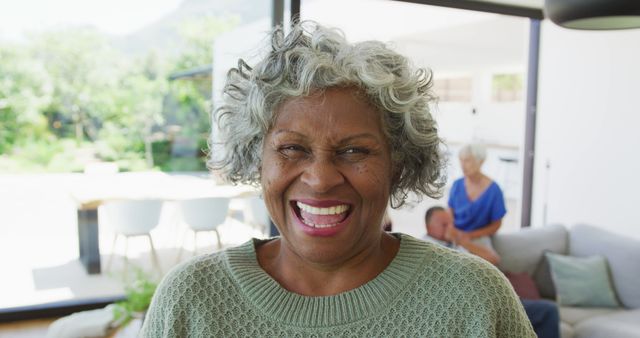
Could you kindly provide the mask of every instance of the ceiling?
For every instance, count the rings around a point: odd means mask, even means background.
[[[441,74],[450,72],[465,73],[481,71],[494,71],[507,68],[513,71],[523,72],[527,58],[526,51],[529,26],[526,19],[513,17],[498,16],[480,21],[463,24],[427,31],[418,31],[394,37],[393,41],[398,50],[407,55],[420,67],[428,67]]]
[[[544,4],[546,0],[394,0],[401,2],[450,8],[498,14],[510,16],[524,17],[539,20],[544,19]]]
[[[432,68],[441,74],[459,72],[467,74],[479,70],[491,70],[499,68],[515,68],[522,69],[526,63],[526,54],[530,22],[527,18],[467,10],[460,10],[438,6],[427,6],[415,3],[363,0],[323,0],[321,1],[304,1],[302,11],[305,15],[305,19],[311,19],[329,26],[338,27],[344,32],[350,41],[378,40],[389,42],[401,52],[411,57],[419,66]],[[359,12],[363,8],[367,8],[367,15],[353,19],[353,13]],[[475,0],[464,0],[468,3]],[[343,9],[336,12],[335,8]]]

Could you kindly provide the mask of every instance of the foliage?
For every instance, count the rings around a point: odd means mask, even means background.
[[[46,118],[42,113],[52,98],[52,91],[49,81],[50,77],[40,62],[29,57],[27,51],[8,44],[5,48],[0,48],[0,100],[0,121],[2,128],[0,128],[0,155],[8,152],[14,145],[25,143],[25,140],[48,138],[49,134]]]
[[[55,155],[64,152],[65,147],[65,143],[57,141],[55,138],[47,138],[49,139],[37,140],[27,143],[15,149],[12,158],[15,162],[18,168],[27,168],[31,165],[37,168],[46,168]]]
[[[206,134],[210,127],[210,121],[212,81],[210,77],[202,76],[188,79],[180,79],[172,81],[169,86],[169,94],[166,101],[167,106],[171,107],[171,117],[172,123],[180,126],[179,131],[172,137],[191,137],[195,143],[200,144],[206,140]],[[184,50],[171,63],[173,73],[213,64],[213,42],[217,35],[236,26],[239,22],[239,18],[234,16],[228,16],[223,19],[212,16],[204,16],[195,20],[186,20],[177,28],[186,43]],[[191,160],[181,159],[173,159],[171,164],[167,163],[160,163],[163,170],[206,170],[204,163],[201,158],[192,158]]]
[[[137,276],[133,283],[125,288],[125,295],[126,299],[115,304],[114,311],[114,320],[124,326],[138,313],[142,313],[147,310],[157,287],[157,283],[152,281],[141,271],[137,271]]]
[[[151,52],[141,58],[126,55],[114,47],[108,37],[95,30],[84,27],[67,28],[30,35],[26,43],[9,43],[0,41],[0,160],[0,171],[81,171],[85,163],[98,160],[116,162],[124,170],[138,170],[156,167],[165,170],[204,170],[203,158],[170,159],[173,140],[189,138],[198,145],[203,142],[209,129],[209,114],[211,106],[211,76],[168,81],[169,75],[175,72],[213,64],[213,41],[216,35],[235,26],[240,21],[236,18],[220,18],[204,16],[186,19],[177,29],[185,44],[177,55],[160,56]],[[154,149],[154,144],[165,143],[165,150]]]
[[[239,17],[235,16],[226,16],[222,18],[209,15],[194,19],[185,20],[178,26],[178,32],[185,42],[186,46],[185,50],[172,62],[173,66],[172,71],[185,70],[206,65],[211,65],[213,60],[213,42],[216,36],[236,26],[240,21]]]
[[[160,140],[152,143],[152,149],[154,161],[154,164],[161,166],[170,161],[171,157],[171,142],[168,140]],[[162,168],[165,169],[167,168]],[[167,170],[162,170],[165,171]]]
[[[118,87],[118,82],[124,61],[121,55],[111,47],[106,38],[93,29],[85,28],[77,28],[46,32],[38,35],[32,35],[29,47],[29,53],[43,65],[49,75],[50,85],[53,91],[47,110],[55,113],[60,120],[72,122],[73,126],[73,135],[79,143],[86,137],[90,140],[96,140],[99,121],[114,113],[112,101],[111,90]]]
[[[91,144],[86,142],[78,144],[72,139],[58,139],[50,135],[50,136],[44,139],[35,139],[14,148],[11,156],[3,155],[0,164],[0,170],[7,172],[36,172],[40,171],[59,172],[82,172],[84,165],[83,160],[91,157],[93,150]]]

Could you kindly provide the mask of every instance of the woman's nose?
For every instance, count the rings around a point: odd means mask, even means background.
[[[324,159],[316,158],[306,167],[301,177],[302,182],[314,190],[314,192],[320,193],[324,193],[329,191],[333,188],[345,182],[345,179],[343,175],[338,169],[331,159]]]

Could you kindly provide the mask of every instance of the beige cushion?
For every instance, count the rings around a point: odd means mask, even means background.
[[[565,322],[560,322],[560,337],[563,338],[573,338],[574,334],[574,332],[573,327]]]
[[[585,307],[572,307],[561,306],[559,309],[561,321],[565,322],[572,325],[575,325],[589,318],[595,317],[618,312],[624,312],[625,310],[613,308],[607,308]]]
[[[586,321],[582,321],[578,325],[574,326],[574,337],[577,338],[640,338],[640,309],[619,311],[601,316],[594,317]]]

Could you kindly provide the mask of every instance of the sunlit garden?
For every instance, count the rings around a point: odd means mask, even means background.
[[[169,171],[204,171],[211,107],[211,65],[213,61],[213,38],[238,24],[238,20],[232,17],[221,19],[211,16],[187,20],[175,27],[170,46],[142,50],[120,45],[109,36],[89,27],[70,27],[30,33],[21,41],[0,41],[0,153],[0,172],[9,173],[48,172],[82,172],[90,162],[114,162],[120,171],[156,170]]]

